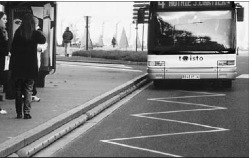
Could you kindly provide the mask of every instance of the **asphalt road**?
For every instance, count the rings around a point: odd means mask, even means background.
[[[172,89],[157,89],[151,84],[144,90],[95,126],[83,134],[73,141],[66,144],[63,148],[52,155],[56,157],[147,157],[167,157],[165,156],[177,157],[181,156],[188,157],[249,157],[249,81],[248,76],[249,72],[248,68],[249,66],[248,57],[238,57],[238,77],[233,83],[232,89],[225,89],[221,87],[215,87],[208,85],[192,83],[177,85]]]

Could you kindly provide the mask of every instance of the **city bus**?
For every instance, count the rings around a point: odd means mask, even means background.
[[[7,28],[9,39],[9,46],[10,48],[11,44],[14,34],[16,30],[20,25],[22,21],[22,16],[27,13],[32,13],[39,21],[39,26],[42,31],[46,37],[47,47],[47,48],[44,53],[41,54],[41,61],[40,59],[41,65],[39,71],[39,75],[38,80],[35,84],[39,87],[44,87],[45,83],[45,79],[46,75],[54,73],[56,69],[56,20],[57,14],[56,16],[57,8],[57,3],[52,1],[1,1],[0,4],[0,10],[5,12],[7,15]],[[8,94],[6,94],[6,98],[8,98]],[[27,61],[22,61],[25,62]]]
[[[223,86],[229,88],[232,86],[232,81],[237,77],[236,66],[237,45],[236,36],[236,25],[237,21],[243,21],[243,9],[240,5],[230,1],[161,1],[163,2],[151,1],[149,8],[148,43],[147,70],[149,78],[153,80],[155,88],[161,86],[162,82],[187,80],[198,81],[202,81],[207,80],[222,83]]]

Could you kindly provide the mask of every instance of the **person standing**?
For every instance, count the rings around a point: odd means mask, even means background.
[[[4,12],[0,12],[0,84],[3,84],[5,82],[4,79],[4,74],[5,60],[5,56],[9,55],[8,54],[8,35],[6,29],[7,17],[5,13]],[[7,111],[3,109],[0,106],[0,114],[7,114]]]
[[[24,119],[30,119],[32,118],[30,114],[31,106],[31,96],[33,88],[34,81],[38,76],[38,69],[37,52],[37,48],[38,44],[43,44],[46,42],[46,38],[41,31],[36,30],[35,25],[35,19],[33,15],[29,13],[23,16],[22,23],[20,27],[15,32],[11,48],[10,69],[12,72],[12,76],[15,81],[15,106],[18,119],[22,118],[24,113]],[[22,100],[22,94],[25,97]]]
[[[69,29],[69,27],[66,27],[66,30],[64,32],[62,38],[63,36],[63,43],[65,50],[65,56],[69,56],[69,49],[71,41],[73,38],[73,34]]]

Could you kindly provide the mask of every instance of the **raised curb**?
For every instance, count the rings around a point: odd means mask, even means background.
[[[98,112],[91,113],[90,110],[107,101],[116,96],[116,99],[112,101],[111,100],[110,105],[114,103],[115,100],[117,101],[130,93],[140,86],[147,83],[148,81],[147,73],[129,81],[124,84],[113,89],[93,99],[86,103],[74,108],[69,111],[58,116],[39,126],[24,133],[18,136],[8,140],[1,144],[0,145],[0,157],[5,157],[14,153],[17,152],[18,156],[25,157],[30,156],[36,152],[41,149],[41,145],[35,146],[35,148],[30,149],[24,147],[29,145],[37,140],[68,123],[89,111],[87,115],[88,119],[100,112],[108,106],[104,106],[103,108],[97,110]],[[72,130],[73,128],[70,130],[68,130],[63,134],[56,136],[57,139],[64,135]],[[43,148],[47,146],[45,142],[43,144]],[[75,128],[83,123],[83,122],[76,125]],[[57,140],[52,138],[50,142]],[[32,153],[31,150],[35,150]],[[47,143],[48,146],[50,143]],[[20,149],[26,148],[23,150]]]

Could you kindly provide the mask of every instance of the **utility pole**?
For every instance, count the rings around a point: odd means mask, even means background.
[[[144,44],[143,46],[144,40],[144,23],[143,21],[143,25],[142,36],[142,52],[143,50]]]
[[[136,32],[136,53],[137,51],[137,44],[138,32],[138,23],[136,19],[136,28],[135,26]]]
[[[86,50],[88,50],[88,17],[90,16],[86,16]]]
[[[106,22],[103,22],[102,25],[102,38],[104,35],[104,23]]]
[[[120,22],[120,21],[116,23],[116,31],[115,38],[117,42],[116,43],[117,47],[118,45],[118,35],[117,37],[118,31],[118,25]]]

